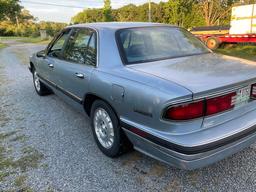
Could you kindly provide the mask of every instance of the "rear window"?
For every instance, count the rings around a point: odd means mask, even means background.
[[[168,59],[173,58],[200,54],[209,53],[209,51],[202,42],[190,33],[184,29],[175,27],[146,27],[144,28],[134,28],[124,29],[117,31],[117,37],[118,45],[120,49],[120,53],[122,57],[125,64],[130,64],[147,62]]]

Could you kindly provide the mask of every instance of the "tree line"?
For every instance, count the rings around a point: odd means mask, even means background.
[[[190,28],[199,26],[229,25],[231,13],[231,8],[236,5],[243,4],[249,4],[256,3],[256,0],[170,0],[166,2],[151,3],[152,22],[164,23],[176,25],[186,28]],[[38,23],[36,18],[30,14],[28,10],[24,9],[20,4],[19,0],[0,0],[0,36],[40,36],[40,30],[46,30],[48,35],[52,36],[68,24],[64,23],[46,22],[42,21]],[[111,9],[111,0],[104,0],[104,8],[99,8],[85,9],[76,15],[71,20],[71,24],[110,21],[115,21],[130,22],[137,21],[144,22],[148,21],[148,15],[149,7],[148,3],[137,6],[133,4],[126,5],[117,9]]]
[[[49,36],[53,36],[64,27],[68,24],[62,23],[52,22],[48,22],[40,21],[42,22],[37,22],[37,20],[34,16],[30,14],[28,10],[24,9],[19,3],[19,0],[0,0],[0,36],[31,36],[36,37],[40,35],[40,30],[46,30],[46,31]]]
[[[155,3],[151,3],[152,22],[164,23],[176,25],[186,28],[190,28],[198,26],[229,25],[231,13],[231,8],[236,5],[256,3],[256,0],[190,0],[170,0],[166,2]],[[76,24],[79,23],[102,22],[103,21],[118,21],[125,22],[129,21],[148,22],[148,15],[149,7],[148,3],[138,6],[131,4],[122,7],[117,9],[111,9],[110,0],[104,0],[104,8],[94,9],[86,9],[74,16],[71,21]]]

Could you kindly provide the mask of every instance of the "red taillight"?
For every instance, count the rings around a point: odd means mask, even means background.
[[[187,104],[183,104],[178,106],[172,107],[167,110],[165,116],[165,118],[175,120],[187,120],[196,118],[201,117],[203,116],[204,112],[204,103],[203,101],[200,101],[196,102]]]
[[[236,91],[232,93],[226,95],[208,99],[203,100],[191,103],[182,104],[180,105],[168,108],[166,112],[164,117],[165,119],[176,120],[189,120],[197,118],[211,115],[229,110],[233,108],[235,104],[236,95]]]
[[[251,90],[251,98],[256,99],[256,84],[253,84]]]
[[[232,93],[230,93],[230,94],[214,98],[208,99],[206,101],[206,116],[211,115],[225,111],[233,108],[235,103],[236,96],[236,92]]]

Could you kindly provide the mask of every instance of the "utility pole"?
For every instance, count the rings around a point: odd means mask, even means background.
[[[149,9],[148,12],[148,21],[151,22],[152,21],[151,10],[151,0],[148,0]]]

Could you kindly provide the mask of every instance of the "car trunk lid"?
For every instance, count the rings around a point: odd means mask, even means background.
[[[246,60],[212,53],[208,53],[210,54],[205,54],[171,59],[147,63],[130,65],[129,67],[133,69],[165,79],[176,83],[190,90],[193,94],[194,99],[199,97],[203,97],[208,95],[217,94],[233,89],[242,87],[256,81],[256,62]]]

